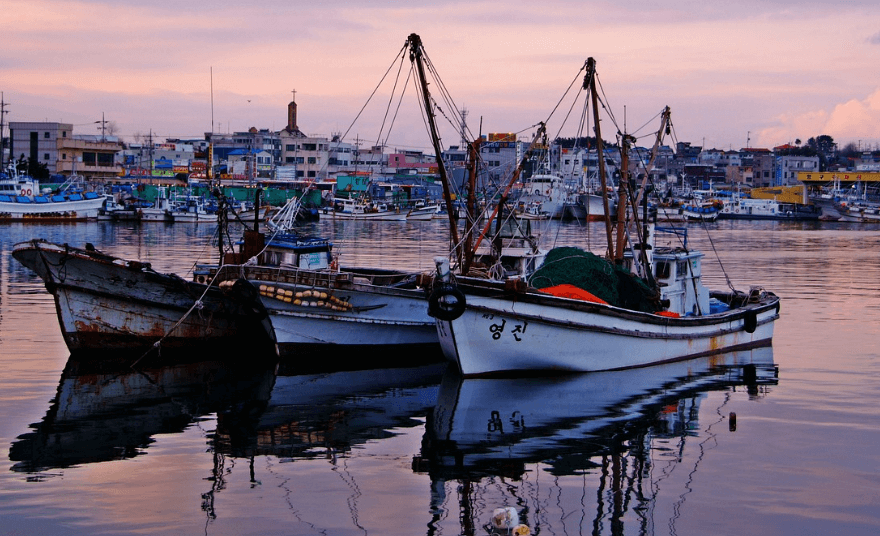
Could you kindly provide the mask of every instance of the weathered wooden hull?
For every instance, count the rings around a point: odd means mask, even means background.
[[[626,310],[612,306],[532,293],[517,293],[463,284],[460,277],[458,288],[467,296],[464,314],[453,320],[437,320],[438,333],[444,354],[466,376],[490,375],[521,371],[549,370],[587,372],[633,368],[737,350],[771,345],[774,321],[778,318],[778,298],[770,293],[759,302],[715,314],[674,318]]]
[[[47,289],[55,298],[56,310],[64,340],[72,353],[145,352],[155,347],[168,350],[197,348],[201,351],[213,350],[227,352],[233,348],[247,347],[257,352],[275,352],[274,336],[269,319],[258,300],[256,290],[243,282],[233,289],[231,284],[224,289],[184,280],[176,275],[156,273],[145,263],[124,260],[96,252],[36,240],[17,244],[13,250],[13,256],[24,265],[33,270],[43,279]]]
[[[415,288],[402,288],[401,281],[410,274],[388,270],[334,271],[252,266],[227,266],[217,277],[221,280],[240,275],[259,288],[261,300],[269,315],[275,332],[280,353],[284,355],[292,355],[304,350],[339,350],[387,352],[399,347],[411,353],[417,348],[434,353],[439,357],[439,343],[434,319],[427,314],[426,291]]]

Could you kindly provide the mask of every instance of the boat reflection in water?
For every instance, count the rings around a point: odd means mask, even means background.
[[[413,470],[431,475],[433,525],[436,529],[442,519],[456,517],[449,513],[449,494],[458,491],[463,534],[494,530],[490,523],[495,507],[515,507],[531,532],[572,533],[653,533],[654,494],[658,489],[651,480],[657,477],[668,478],[675,465],[686,463],[685,440],[702,434],[708,423],[698,423],[699,405],[711,390],[732,393],[743,385],[750,399],[764,397],[768,385],[777,385],[778,371],[773,362],[772,346],[759,349],[637,369],[540,378],[494,379],[464,379],[451,375],[444,376],[437,404],[427,422],[421,455],[413,459]],[[717,424],[726,419],[725,431],[736,431],[736,414],[722,415],[719,409]],[[573,485],[577,489],[566,498],[562,491]],[[685,488],[673,495],[683,501]],[[551,475],[546,484],[541,482],[543,472]],[[679,473],[694,475],[695,466]],[[634,525],[623,531],[624,520]],[[672,486],[672,478],[663,485]]]
[[[283,458],[321,458],[349,451],[354,446],[373,440],[391,437],[393,429],[421,426],[424,418],[435,406],[440,383],[447,365],[439,363],[420,367],[328,372],[296,375],[282,366],[276,379],[274,388],[265,409],[256,420],[245,422],[234,420],[235,414],[218,414],[217,452],[235,456],[271,455]]]
[[[69,359],[46,417],[14,441],[9,452],[13,471],[27,474],[29,481],[50,478],[52,469],[72,467],[139,456],[164,434],[152,463],[176,465],[175,484],[188,491],[196,474],[202,515],[222,533],[250,522],[261,532],[291,521],[308,533],[372,533],[483,534],[497,530],[491,524],[495,508],[516,507],[516,517],[533,533],[653,534],[653,522],[685,501],[701,458],[712,453],[707,441],[724,442],[721,432],[735,429],[727,400],[741,402],[765,396],[778,377],[771,347],[631,370],[533,378],[463,379],[447,364],[403,368],[303,373],[294,361],[251,363],[233,368],[229,359],[165,365],[146,360],[137,369],[101,368],[94,362]],[[162,524],[191,528],[194,514],[184,492],[178,508],[163,514]],[[194,443],[186,438],[186,429],[215,415],[217,424]],[[139,472],[138,485],[165,490],[167,475]],[[259,495],[258,503],[238,485],[244,478]],[[232,470],[238,458],[248,460],[249,474]],[[198,469],[207,454],[213,462],[211,470]],[[712,415],[712,423],[698,422],[701,416]],[[279,485],[260,485],[270,477]],[[713,415],[707,405],[720,405]]]
[[[62,373],[57,392],[44,419],[32,425],[33,431],[19,436],[10,449],[10,460],[14,462],[13,471],[38,474],[49,469],[70,467],[82,464],[131,458],[142,454],[157,434],[179,433],[205,415],[220,411],[248,414],[261,412],[271,393],[277,367],[277,358],[251,360],[247,365],[235,366],[226,361],[215,360],[193,361],[183,364],[164,364],[155,359],[144,360],[136,370],[125,364],[93,361],[87,357],[82,359],[70,357]]]

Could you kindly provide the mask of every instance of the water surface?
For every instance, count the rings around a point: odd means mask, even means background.
[[[52,300],[39,280],[10,257],[13,243],[39,237],[80,246],[88,242],[109,253],[152,263],[155,269],[186,275],[198,258],[207,262],[215,257],[211,226],[90,222],[53,225],[6,224],[0,233],[0,454],[0,534],[325,534],[340,535],[487,534],[494,508],[515,505],[534,534],[878,534],[880,528],[880,414],[875,407],[880,395],[880,227],[833,223],[723,222],[690,228],[690,246],[705,252],[704,280],[713,288],[762,286],[782,296],[782,309],[771,348],[692,362],[682,367],[526,380],[461,380],[438,365],[388,370],[332,371],[334,356],[328,353],[326,373],[298,374],[296,362],[226,365],[229,356],[198,356],[186,365],[146,361],[137,367],[96,368],[71,359],[61,338]],[[331,236],[344,264],[430,270],[433,256],[448,248],[443,222],[325,222],[307,225],[310,232]],[[553,223],[545,230],[546,243],[602,249],[603,227]],[[742,364],[759,364],[744,377]]]

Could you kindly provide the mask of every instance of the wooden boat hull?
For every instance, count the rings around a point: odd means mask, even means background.
[[[513,293],[500,289],[489,289],[462,284],[460,278],[458,288],[467,296],[464,311],[456,320],[437,320],[438,335],[444,355],[457,366],[462,375],[473,376],[509,373],[515,371],[599,371],[634,368],[736,350],[771,345],[774,321],[778,318],[778,298],[770,293],[760,301],[722,313],[674,318],[626,310],[612,306],[532,293]]]
[[[135,261],[127,261],[98,252],[35,240],[18,244],[13,248],[13,256],[24,265],[37,273],[55,299],[57,313],[63,337],[70,351],[75,354],[84,353],[89,357],[104,356],[109,353],[143,353],[155,347],[162,349],[196,349],[200,352],[222,351],[225,355],[233,348],[247,348],[257,352],[276,352],[271,322],[259,301],[256,289],[243,282],[234,290],[231,283],[225,289],[186,281],[176,275],[156,273],[146,264]]]
[[[412,353],[416,348],[430,352],[440,359],[439,342],[434,319],[427,314],[425,291],[403,283],[410,273],[370,269],[314,270],[243,265],[224,267],[216,277],[220,281],[241,275],[259,289],[262,303],[271,319],[281,356],[294,355],[302,351],[340,350],[377,353],[399,348]]]

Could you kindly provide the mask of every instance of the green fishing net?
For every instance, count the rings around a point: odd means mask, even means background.
[[[594,254],[575,247],[557,247],[549,252],[541,268],[528,279],[532,287],[539,289],[565,284],[570,284],[591,293],[612,305],[628,309],[652,313],[660,310],[657,293],[642,280],[623,267],[616,266],[605,259]]]

